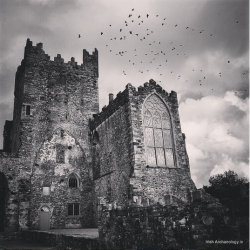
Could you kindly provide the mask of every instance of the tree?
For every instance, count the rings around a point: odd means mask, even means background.
[[[242,178],[237,175],[234,171],[228,170],[224,174],[220,174],[210,177],[209,182],[209,186],[204,186],[204,190],[208,193],[217,198],[218,198],[221,203],[228,208],[230,216],[234,218],[245,216],[248,216],[249,210],[248,211],[249,203],[248,205],[249,199],[249,184],[246,178]]]

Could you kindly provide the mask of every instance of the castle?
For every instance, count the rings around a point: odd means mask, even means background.
[[[190,175],[189,161],[185,145],[185,136],[181,130],[176,91],[168,93],[152,79],[137,89],[130,84],[114,98],[112,94],[109,95],[109,104],[99,112],[98,87],[98,50],[90,54],[83,49],[83,63],[79,66],[73,57],[67,64],[59,54],[53,60],[44,52],[42,42],[35,45],[27,38],[23,60],[16,71],[13,120],[5,122],[3,149],[0,153],[0,231],[14,231],[20,229],[32,229],[47,230],[51,228],[85,228],[97,226],[99,206],[103,204],[113,207],[125,207],[129,205],[146,206],[153,204],[175,204],[186,203],[190,194],[196,189]]]

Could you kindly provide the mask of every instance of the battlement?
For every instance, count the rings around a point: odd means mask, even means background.
[[[137,90],[131,83],[126,84],[126,89],[122,92],[118,93],[115,99],[113,99],[113,94],[109,94],[109,102],[108,106],[103,107],[101,112],[93,115],[93,120],[90,121],[91,129],[95,128],[104,121],[123,105],[129,101],[130,92],[133,96],[141,95],[144,93],[148,94],[150,92],[155,91],[160,94],[166,97],[173,104],[178,106],[177,94],[175,91],[171,91],[170,95],[167,91],[166,91],[152,79],[150,79],[149,82],[145,82],[143,86],[139,86]]]
[[[97,77],[99,76],[98,67],[98,51],[95,47],[95,50],[91,53],[93,54],[89,54],[89,52],[87,50],[83,49],[83,65],[89,67],[91,65],[93,67],[94,67],[96,74],[97,72]]]
[[[83,49],[83,61],[81,65],[76,62],[74,57],[71,57],[71,61],[65,62],[64,58],[59,54],[53,59],[51,59],[49,55],[44,52],[43,47],[43,43],[40,42],[33,46],[33,42],[28,38],[26,42],[26,44],[24,54],[24,60],[28,57],[36,58],[40,61],[45,61],[52,64],[53,65],[59,65],[79,69],[92,68],[97,77],[98,77],[98,51],[95,47],[95,50],[91,53],[90,53],[85,49]]]
[[[90,129],[92,130],[94,129],[100,124],[104,121],[110,116],[117,110],[126,103],[128,103],[129,99],[128,90],[129,86],[127,85],[125,90],[123,92],[119,92],[116,96],[116,98],[111,101],[110,102],[108,106],[105,106],[103,107],[101,112],[93,115],[93,119],[90,120]]]
[[[98,51],[95,47],[95,49],[92,53],[91,55],[86,49],[83,49],[83,63],[94,62],[98,61]]]
[[[43,43],[40,42],[35,45],[33,45],[33,42],[28,38],[26,42],[26,44],[24,52],[24,58],[25,58],[30,55],[32,54],[37,55],[41,56],[39,57],[45,57],[43,58],[49,60],[50,58],[51,57],[47,54],[45,54],[45,51],[43,49]]]
[[[177,99],[177,93],[175,91],[171,91],[170,95],[167,91],[166,91],[158,84],[152,79],[150,79],[149,82],[144,83],[144,85],[143,86],[139,86],[138,89],[138,93],[144,92],[146,91],[155,89],[157,92],[162,94],[169,98],[175,100],[173,99]]]

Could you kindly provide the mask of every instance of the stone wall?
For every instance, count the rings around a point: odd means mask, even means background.
[[[178,206],[171,204],[163,206],[159,204],[147,207],[131,206],[124,209],[116,209],[102,205],[100,209],[99,232],[101,245],[105,246],[108,249],[158,249],[156,250],[170,249],[248,249],[248,236],[244,231],[239,224],[231,223],[226,210],[218,201],[205,193],[196,191],[191,195],[192,199],[191,202]]]
[[[4,188],[4,193],[5,194],[1,193],[2,198],[1,203],[4,207],[4,232],[15,231],[21,227],[27,227],[28,221],[28,215],[29,209],[27,209],[29,204],[28,199],[29,199],[30,185],[27,186],[30,180],[30,171],[25,167],[30,165],[30,161],[28,159],[15,157],[16,155],[4,152],[0,152],[0,173],[6,181],[6,188]],[[3,186],[1,182],[1,190]],[[3,190],[0,191],[3,192]]]
[[[93,174],[95,186],[96,206],[99,201],[104,199],[111,203],[114,202],[120,206],[127,206],[129,199],[129,179],[132,169],[133,155],[131,151],[131,146],[132,138],[130,120],[130,108],[128,100],[128,89],[125,89],[125,91],[119,94],[115,100],[111,101],[108,107],[103,109],[101,113],[95,116],[94,120],[91,121],[92,135],[93,168]]]
[[[188,189],[195,190],[195,186],[190,176],[189,161],[185,144],[185,135],[182,133],[178,109],[177,93],[173,91],[169,94],[158,85],[154,80],[150,80],[149,82],[138,88],[138,90],[131,86],[130,90],[131,122],[133,137],[134,167],[134,171],[130,183],[133,187],[133,194],[136,198],[141,196],[141,199],[146,200],[150,203],[156,204],[158,202],[165,205],[165,201],[169,194],[185,202],[187,199]],[[146,158],[145,143],[145,139],[143,124],[143,111],[145,100],[151,96],[153,95],[161,101],[168,111],[172,128],[173,147],[174,165],[172,166],[155,167],[148,164]]]
[[[4,127],[3,140],[3,151],[6,152],[11,152],[11,133],[13,125],[13,121],[10,121],[6,120],[5,123]]]
[[[44,206],[48,207],[50,211],[50,228],[76,228],[89,227],[93,226],[93,200],[92,196],[93,184],[90,178],[88,162],[87,161],[83,149],[75,138],[68,134],[68,132],[58,128],[44,143],[38,152],[32,173],[31,182],[30,222],[33,229],[40,229],[40,218],[41,208]],[[76,203],[80,204],[80,215],[68,215],[68,203]],[[70,187],[69,183],[69,179],[72,174],[77,178],[77,187]],[[45,194],[44,192],[44,188],[48,190]]]

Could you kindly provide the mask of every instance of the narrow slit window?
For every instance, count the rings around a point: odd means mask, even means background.
[[[26,116],[30,116],[31,113],[30,110],[31,112],[30,105],[26,105]]]

